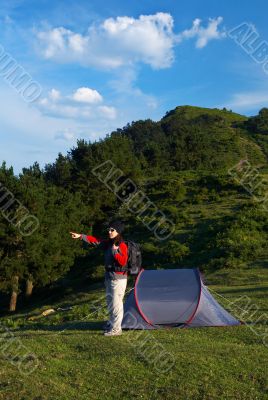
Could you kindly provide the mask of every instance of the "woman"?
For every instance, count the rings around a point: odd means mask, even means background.
[[[86,242],[100,247],[104,250],[105,268],[105,276],[106,298],[109,315],[109,320],[106,324],[104,330],[104,336],[117,336],[122,334],[121,324],[123,317],[123,300],[127,284],[127,268],[126,268],[128,256],[128,248],[122,237],[122,233],[124,229],[123,223],[119,221],[113,221],[108,229],[109,239],[102,239],[87,235],[71,232],[72,238],[84,240]]]

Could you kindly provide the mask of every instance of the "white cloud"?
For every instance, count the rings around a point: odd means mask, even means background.
[[[98,91],[85,87],[80,87],[82,88],[78,88],[72,96],[75,101],[80,102],[93,104],[91,103],[98,103],[102,101],[103,100],[102,97]]]
[[[91,110],[88,108],[82,108],[66,104],[62,104],[51,102],[46,98],[45,99],[41,99],[38,104],[39,104],[39,110],[45,115],[58,118],[81,119],[79,118],[88,119],[93,116],[92,115]]]
[[[185,30],[177,36],[177,41],[180,42],[185,39],[196,38],[196,47],[201,48],[205,47],[211,39],[220,39],[226,37],[226,34],[223,30],[222,32],[217,29],[223,20],[222,16],[217,18],[210,18],[208,24],[206,28],[202,27],[201,24],[202,20],[198,18],[194,19],[191,29]]]
[[[0,109],[0,134],[1,138],[0,159],[6,160],[9,165],[13,164],[17,173],[23,167],[28,166],[37,160],[42,167],[49,162],[54,162],[58,152],[66,153],[76,142],[78,138],[93,141],[103,138],[108,134],[134,120],[150,118],[159,119],[159,110],[155,111],[147,107],[147,97],[130,94],[120,94],[114,97],[111,104],[102,104],[89,105],[85,103],[78,103],[70,99],[72,92],[60,94],[59,101],[47,94],[44,99],[40,100],[42,104],[33,103],[29,105],[22,100],[12,88],[0,82],[0,99],[5,106]],[[110,107],[112,103],[116,111],[116,118],[112,119],[104,115],[103,111],[97,108],[103,106]],[[110,116],[115,116],[110,109]],[[92,115],[85,116],[90,111]],[[70,112],[74,116],[70,119]],[[74,107],[70,109],[63,106]]]
[[[60,62],[79,62],[83,65],[107,68],[115,68],[125,65],[129,65],[138,62],[143,62],[150,65],[154,68],[165,68],[170,66],[173,60],[173,49],[174,44],[173,23],[173,19],[171,15],[166,13],[158,13],[154,15],[141,15],[138,19],[127,17],[108,18],[101,24],[97,26],[93,25],[89,27],[87,34],[83,35],[74,32],[63,27],[54,28],[50,30],[37,33],[42,55],[48,59],[53,59]]]
[[[57,132],[54,137],[55,137],[56,140],[73,141],[76,137],[75,133],[74,133],[68,129],[65,129],[65,130]]]
[[[62,27],[57,27],[43,31],[37,31],[36,35],[38,43],[38,50],[43,57],[63,63],[70,62],[74,62],[79,63],[84,66],[91,66],[99,68],[114,69],[124,66],[129,66],[139,63],[145,63],[156,69],[167,68],[171,66],[174,60],[174,46],[186,39],[197,38],[196,47],[201,48],[205,47],[210,40],[215,39],[219,39],[225,36],[225,32],[220,32],[218,28],[223,19],[222,17],[214,18],[210,18],[206,28],[201,25],[201,20],[197,18],[193,22],[193,26],[189,29],[177,34],[173,32],[174,24],[173,17],[168,13],[159,12],[152,15],[141,15],[137,18],[125,16],[105,19],[102,23],[89,26],[88,30],[84,35]]]
[[[268,93],[262,90],[257,90],[259,91],[245,92],[237,93],[233,94],[230,100],[226,102],[223,106],[230,108],[235,109],[238,111],[249,111],[253,109],[259,109],[263,107],[268,107]]]
[[[137,71],[132,68],[125,68],[118,70],[115,74],[115,78],[108,82],[109,86],[114,90],[114,92],[120,96],[122,102],[126,104],[128,103],[129,99],[131,99],[131,106],[134,107],[134,103],[139,108],[154,110],[158,107],[159,103],[156,97],[152,95],[144,93],[144,92],[134,84],[137,79]]]
[[[52,88],[48,95],[49,96],[51,100],[56,101],[60,99],[61,95],[60,96],[60,91],[57,90],[53,88],[53,90]]]
[[[54,115],[51,119],[52,112],[44,112],[37,103],[28,104],[23,101],[12,88],[0,82],[0,100],[5,106],[0,109],[0,135],[1,139],[0,154],[0,160],[6,160],[9,165],[14,165],[17,174],[22,167],[26,167],[36,161],[42,166],[49,162],[53,162],[57,156],[58,152],[66,153],[76,142],[77,138],[82,138],[93,141],[97,140],[121,126],[125,125],[128,120],[120,121],[107,118],[100,114],[99,110],[94,110],[93,115],[86,119],[81,117],[73,118],[60,117],[57,113],[58,109],[54,109]],[[62,107],[67,96],[62,95],[59,102],[54,101],[54,106],[61,105]],[[47,94],[47,105],[51,105],[52,101]]]
[[[98,109],[99,110],[101,115],[109,119],[115,119],[117,115],[117,112],[115,108],[114,107],[104,106],[99,106]]]
[[[110,120],[116,118],[117,114],[115,107],[110,106],[103,104],[102,106],[98,106],[99,103],[103,101],[103,99],[99,92],[93,89],[85,87],[80,87],[71,95],[63,96],[57,89],[53,89],[48,92],[48,96],[40,99],[35,103],[41,112],[45,115],[57,118],[80,120],[92,120],[99,117]]]

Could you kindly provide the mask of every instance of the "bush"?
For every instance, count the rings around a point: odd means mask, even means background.
[[[178,241],[170,240],[167,246],[164,248],[163,253],[167,262],[175,263],[182,260],[182,259],[190,253],[189,247],[184,244],[182,244]]]
[[[217,269],[225,267],[228,268],[235,268],[242,267],[250,261],[262,256],[266,248],[267,238],[267,215],[259,207],[247,206],[241,209],[237,215],[228,220],[222,220],[216,228],[214,238],[208,243],[207,248],[208,251],[213,258],[207,263],[209,269],[213,268]]]

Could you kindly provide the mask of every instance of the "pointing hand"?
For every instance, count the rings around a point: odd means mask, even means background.
[[[81,237],[81,234],[76,233],[72,232],[70,232],[72,236],[73,239],[77,239]]]

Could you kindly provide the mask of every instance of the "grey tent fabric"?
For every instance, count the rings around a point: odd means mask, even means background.
[[[128,296],[124,305],[124,317],[122,323],[122,328],[125,329],[156,329],[156,328],[145,321],[138,310],[137,306],[136,305],[134,294],[134,289],[132,289]]]
[[[178,327],[223,326],[239,325],[241,323],[230,315],[227,311],[223,309],[210,293],[207,288],[203,283],[198,269],[169,269],[165,270],[142,270],[136,280],[135,287],[128,296],[124,305],[124,317],[122,323],[122,329],[155,329],[171,327]]]
[[[189,325],[189,327],[210,326],[221,326],[236,325],[241,324],[237,320],[222,307],[214,298],[211,294],[206,286],[202,283],[201,297],[198,309],[192,321]]]
[[[196,308],[198,303],[200,291],[200,279],[198,271],[194,269],[174,269],[172,270],[158,270],[144,271],[140,276],[135,288],[138,307],[144,319],[152,324],[166,324],[183,323],[189,320]]]

